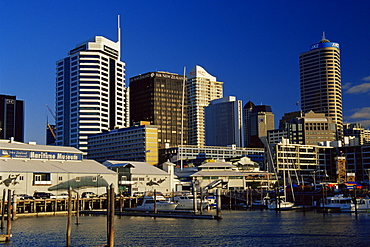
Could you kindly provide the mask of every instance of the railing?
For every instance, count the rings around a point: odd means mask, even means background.
[[[50,181],[33,181],[33,185],[50,185],[53,183]]]

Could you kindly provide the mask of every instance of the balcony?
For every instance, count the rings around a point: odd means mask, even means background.
[[[53,183],[50,181],[33,181],[33,185],[50,185]]]

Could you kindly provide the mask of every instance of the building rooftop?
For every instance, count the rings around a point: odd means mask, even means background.
[[[34,151],[55,152],[75,153],[82,154],[83,152],[73,147],[56,146],[48,145],[39,145],[31,142],[29,143],[16,142],[11,140],[7,140],[1,139],[0,142],[0,149],[11,150],[15,150]]]
[[[14,159],[0,159],[0,172],[10,172],[14,173],[21,172],[36,172],[40,173],[44,172],[51,173],[77,173],[86,174],[84,173],[93,174],[112,174],[117,173],[111,170],[97,162],[93,160],[73,161],[67,161],[45,160],[36,160]]]
[[[131,173],[134,175],[168,175],[168,173],[150,164],[145,162],[127,161],[107,160],[102,164],[109,168],[125,166],[130,165],[131,169]]]

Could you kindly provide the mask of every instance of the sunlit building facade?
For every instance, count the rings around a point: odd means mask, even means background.
[[[208,73],[205,69],[200,66],[196,65],[189,73],[187,79],[188,108],[189,126],[188,134],[189,138],[188,141],[189,145],[194,145],[203,146],[205,143],[205,135],[204,112],[204,108],[208,106],[212,100],[218,99],[223,97],[223,82],[218,82],[216,78]]]
[[[342,140],[343,134],[342,97],[341,77],[340,54],[339,44],[328,40],[323,36],[322,40],[315,44],[311,45],[310,51],[300,54],[300,80],[301,102],[302,111],[305,113],[312,110],[316,113],[325,113],[326,116],[332,118],[337,127],[337,140]]]
[[[70,50],[68,56],[56,62],[56,145],[65,146],[71,146],[77,148],[86,153],[89,136],[118,128],[129,127],[129,119],[128,90],[125,86],[125,63],[120,61],[120,41],[114,42],[102,36],[96,36],[91,39],[77,45],[75,49]]]

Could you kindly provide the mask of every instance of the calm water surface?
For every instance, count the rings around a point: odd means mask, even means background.
[[[358,246],[370,246],[370,215],[366,213],[359,214],[357,220],[354,214],[323,214],[312,212],[305,213],[292,211],[277,213],[273,211],[223,211],[223,219],[219,221],[202,219],[181,219],[138,217],[123,216],[115,218],[115,246]],[[3,246],[66,246],[66,234],[67,216],[49,216],[47,217],[20,218],[13,223],[12,228],[13,236],[11,242],[3,244]],[[103,246],[106,242],[106,216],[84,216],[80,218],[81,224],[76,226],[73,222],[71,246]]]

